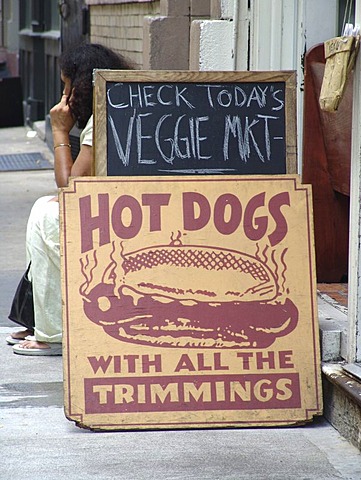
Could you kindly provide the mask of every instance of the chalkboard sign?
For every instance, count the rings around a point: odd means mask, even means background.
[[[296,113],[295,72],[185,72],[96,70],[94,74],[95,80],[95,140],[94,175],[129,176],[207,174],[283,174],[296,172]]]

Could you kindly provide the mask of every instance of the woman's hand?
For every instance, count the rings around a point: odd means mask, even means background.
[[[82,145],[79,153],[74,163],[71,154],[69,134],[75,123],[69,104],[71,101],[72,93],[71,80],[62,74],[62,80],[64,83],[64,89],[62,97],[59,103],[53,107],[50,111],[54,148],[54,170],[56,183],[59,188],[67,186],[70,176],[82,176],[91,174],[92,155],[92,147],[86,145]]]
[[[71,154],[69,134],[75,123],[69,104],[70,95],[65,90],[60,101],[60,102],[51,109],[50,114],[54,147],[54,168],[56,184],[59,188],[67,186],[72,167],[73,167],[73,160]]]
[[[54,106],[50,111],[50,115],[53,134],[54,135],[58,133],[68,134],[73,127],[75,123],[75,121],[72,115],[69,103],[70,96],[63,94],[59,103]]]

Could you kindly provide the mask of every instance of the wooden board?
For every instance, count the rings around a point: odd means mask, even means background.
[[[314,220],[317,282],[347,282],[349,257],[350,177],[351,153],[352,97],[353,90],[351,74],[344,97],[337,112],[332,113],[320,111],[319,100],[325,65],[324,48],[323,43],[310,48],[305,57],[303,146],[302,171],[303,182],[311,185],[313,190]]]
[[[296,111],[295,72],[199,72],[127,71],[95,70],[95,81],[95,137],[94,175],[122,176],[213,174],[273,174],[296,173]]]
[[[62,281],[64,308],[64,363],[65,409],[67,417],[81,426],[96,430],[291,425],[309,421],[322,411],[311,195],[309,186],[301,185],[297,175],[284,175],[271,177],[252,176],[78,178],[61,192]]]

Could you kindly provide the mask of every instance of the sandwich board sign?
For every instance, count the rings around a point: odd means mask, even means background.
[[[95,94],[94,114],[95,122],[94,148],[95,152],[93,172],[97,176],[153,176],[206,174],[235,175],[296,173],[296,76],[295,71],[241,72],[143,71],[96,70],[94,74]]]
[[[64,339],[65,416],[80,426],[95,430],[155,429],[294,425],[306,422],[322,412],[311,196],[310,186],[301,184],[298,175],[275,176],[144,176],[75,178],[60,194],[62,279]]]

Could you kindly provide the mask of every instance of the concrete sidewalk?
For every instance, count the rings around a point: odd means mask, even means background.
[[[17,283],[25,268],[25,225],[33,202],[40,196],[56,192],[52,171],[34,171],[30,172],[0,172],[0,224],[0,360],[1,364],[0,387],[0,478],[6,480],[40,479],[49,480],[79,480],[93,478],[98,480],[131,479],[306,479],[310,480],[335,479],[361,479],[361,453],[342,437],[321,417],[305,427],[289,428],[237,429],[96,433],[80,429],[65,418],[63,411],[62,380],[62,357],[30,357],[14,355],[10,346],[5,343],[5,337],[15,327],[7,318],[11,300]],[[0,130],[0,154],[41,151],[50,156],[48,149],[38,137],[28,139],[26,128]]]

